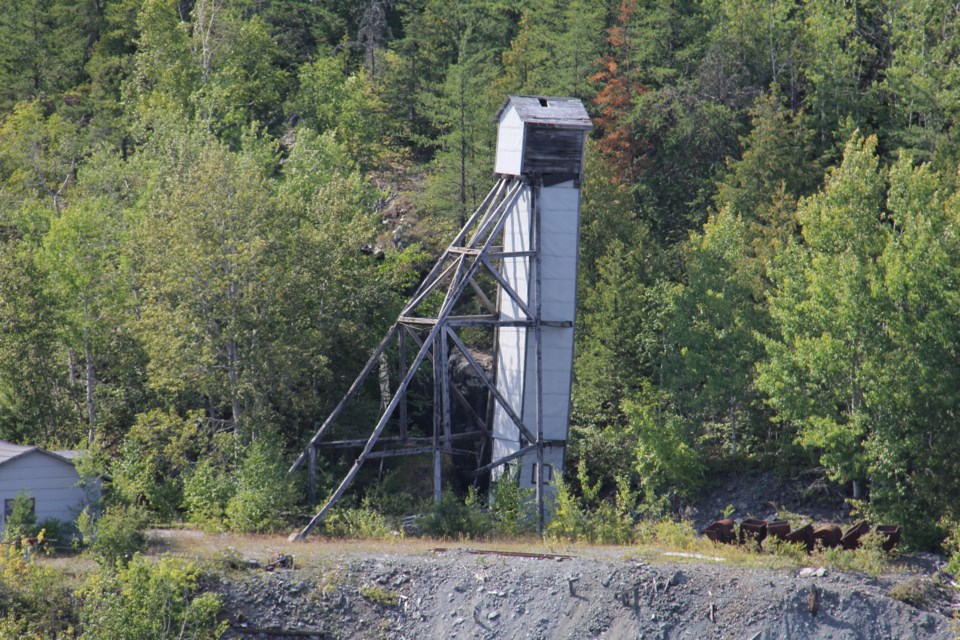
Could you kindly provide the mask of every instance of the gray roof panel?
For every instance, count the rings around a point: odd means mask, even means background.
[[[536,124],[568,128],[591,129],[593,125],[588,114],[581,101],[577,98],[542,96],[527,96],[509,95],[497,113],[497,120],[509,105],[513,105],[522,121],[529,124]]]

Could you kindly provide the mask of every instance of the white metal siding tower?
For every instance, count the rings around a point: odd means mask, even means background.
[[[526,425],[536,426],[537,442],[526,442],[517,426],[500,404],[495,406],[493,424],[493,460],[505,459],[519,454],[519,477],[521,486],[540,488],[562,470],[569,417],[575,319],[580,200],[585,132],[593,126],[579,99],[511,96],[498,114],[497,173],[520,176],[528,187],[508,214],[503,237],[503,250],[516,256],[504,259],[501,271],[507,284],[518,294],[519,300],[500,287],[497,303],[501,319],[533,320],[532,326],[498,326],[496,356],[497,386],[500,393],[514,405]]]
[[[295,538],[304,538],[342,496],[366,460],[406,455],[433,455],[434,500],[441,499],[442,457],[476,457],[473,474],[500,473],[506,464],[519,465],[521,486],[536,488],[539,525],[543,524],[545,487],[562,470],[569,418],[575,317],[580,198],[585,137],[592,124],[581,102],[573,98],[510,96],[497,114],[498,128],[496,165],[497,184],[436,262],[347,393],[312,438],[290,470],[308,461],[312,488],[318,449],[363,448],[348,473],[317,515]],[[369,385],[368,377],[379,364],[383,413],[367,439],[324,440],[348,404]],[[458,351],[488,390],[488,416],[480,416],[450,380],[451,352]],[[433,389],[432,434],[411,433],[408,396],[415,379]],[[485,371],[459,333],[464,327],[493,331],[495,371]],[[482,441],[479,451],[460,448],[458,443],[474,438]],[[454,406],[464,410],[464,424],[454,424]],[[396,391],[388,380],[396,372]],[[483,289],[495,285],[494,295]],[[388,428],[397,435],[384,436]],[[477,316],[478,307],[488,313]]]

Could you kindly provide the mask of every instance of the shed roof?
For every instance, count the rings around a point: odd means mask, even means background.
[[[69,464],[73,464],[72,459],[77,457],[82,452],[71,451],[53,452],[37,446],[27,445],[17,445],[6,441],[0,440],[0,465],[4,464],[32,452],[37,452],[62,461]]]
[[[533,124],[538,124],[568,128],[591,129],[593,125],[582,102],[576,98],[564,97],[508,95],[507,99],[496,114],[498,120],[504,111],[512,105],[523,122]]]

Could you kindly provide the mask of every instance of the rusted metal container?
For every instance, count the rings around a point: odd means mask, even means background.
[[[739,540],[740,544],[744,544],[749,539],[755,541],[758,547],[767,536],[767,521],[747,518],[741,521],[739,528]]]
[[[767,526],[767,532],[768,536],[776,538],[780,540],[786,540],[786,536],[790,533],[791,529],[790,523],[785,520],[774,520],[772,521],[768,521]]]
[[[900,541],[901,537],[901,527],[897,524],[892,525],[877,525],[876,532],[885,537],[882,547],[886,553],[892,551]]]
[[[791,543],[801,543],[805,545],[807,553],[812,552],[815,543],[813,526],[809,523],[804,526],[791,532],[786,535],[785,540]]]
[[[734,532],[734,520],[730,519],[722,519],[712,523],[702,532],[711,540],[718,543],[728,544],[734,542],[736,536]]]
[[[828,524],[817,528],[813,532],[814,542],[818,541],[826,548],[834,548],[839,546],[842,535],[842,530],[838,525],[832,524]]]
[[[859,548],[860,544],[860,539],[870,531],[870,525],[865,521],[861,521],[848,529],[844,534],[840,541],[841,546],[846,550],[853,550]]]

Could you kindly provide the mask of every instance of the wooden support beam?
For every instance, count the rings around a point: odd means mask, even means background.
[[[456,334],[451,332],[450,336],[454,343],[477,372],[484,383],[488,388],[520,431],[529,442],[536,442],[536,439],[529,429],[525,426],[522,420],[491,381],[486,373],[469,352],[469,350],[462,342]]]
[[[322,442],[315,445],[318,449],[341,449],[361,447],[366,444],[367,439],[349,439],[343,440]],[[432,436],[414,437],[406,437],[408,438],[396,437],[382,437],[378,440],[378,444],[430,444],[433,440]],[[476,431],[468,431],[455,433],[450,436],[454,440],[458,440],[487,435],[487,432],[480,430]]]
[[[439,336],[441,366],[440,370],[441,380],[441,397],[442,419],[444,439],[444,449],[448,451],[452,448],[451,434],[452,430],[450,400],[450,380],[448,363],[449,357],[449,329],[444,325]]]
[[[474,278],[471,278],[469,282],[471,287],[484,307],[491,314],[495,316],[499,313],[496,307],[479,285]]]
[[[317,444],[311,444],[308,448],[308,500],[311,505],[315,503],[317,498]]]
[[[440,503],[442,494],[442,482],[441,437],[440,437],[442,418],[441,408],[442,366],[440,351],[437,347],[436,340],[443,340],[445,328],[440,327],[440,332],[435,341],[432,349],[433,359],[433,443],[432,451],[433,455],[433,491],[434,503]]]
[[[535,314],[534,319],[536,372],[536,419],[537,437],[536,442],[537,450],[536,499],[537,503],[538,533],[542,536],[545,524],[544,499],[544,443],[543,420],[543,378],[542,335],[541,319],[542,313],[542,223],[540,207],[540,189],[541,185],[538,180],[533,186],[531,193],[533,198],[534,256],[535,283],[534,294]]]
[[[478,468],[474,473],[474,475],[480,475],[497,467],[505,464],[536,450],[537,444],[533,443],[519,449],[519,450],[490,463]]]
[[[396,323],[390,327],[384,338],[375,350],[357,378],[351,386],[348,391],[309,442],[308,447],[318,442],[329,429],[355,395],[379,361],[379,357],[385,350],[399,329]],[[305,448],[287,472],[290,473],[296,470],[303,462],[308,454]]]
[[[381,459],[383,458],[429,454],[435,451],[433,446],[414,448],[412,447],[372,452],[368,455],[368,459]],[[474,456],[474,451],[458,449],[449,449],[451,450],[441,452],[442,454],[455,455],[465,455]]]
[[[407,332],[405,328],[398,333],[398,365],[399,373],[398,378],[402,380],[406,376],[407,362],[406,344]],[[405,390],[398,406],[401,439],[406,439],[408,434],[408,420],[407,411],[408,407],[407,394]]]
[[[527,304],[513,288],[502,275],[497,268],[493,265],[484,257],[483,262],[488,271],[493,275],[498,282],[502,290],[506,292],[509,296],[520,308],[528,318],[533,319],[534,317],[533,313]]]
[[[525,258],[534,257],[535,252],[531,251],[518,251],[504,252],[492,252],[487,254],[487,258],[491,260],[506,258]]]

